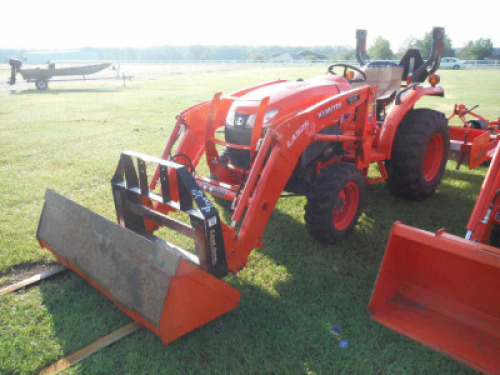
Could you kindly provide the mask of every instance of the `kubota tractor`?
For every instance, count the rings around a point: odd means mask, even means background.
[[[444,92],[434,72],[438,69],[444,28],[434,28],[432,52],[425,63],[417,50],[410,50],[399,64],[365,61],[366,31],[357,31],[357,56],[361,67],[333,63],[325,75],[307,80],[267,82],[226,95],[219,93],[210,100],[179,113],[172,134],[160,159],[133,152],[123,152],[111,183],[118,221],[117,225],[48,189],[37,233],[40,244],[54,253],[57,259],[86,279],[134,319],[157,334],[167,343],[236,307],[241,293],[220,280],[229,272],[236,273],[247,265],[249,255],[254,248],[262,247],[264,230],[276,204],[284,192],[306,196],[305,219],[309,234],[321,241],[333,244],[344,238],[355,226],[359,218],[365,193],[365,184],[386,180],[389,188],[395,195],[418,201],[432,195],[440,183],[448,156],[450,140],[449,129],[444,114],[430,109],[414,108],[419,99],[426,95],[443,96]],[[162,226],[193,239],[196,255],[161,239],[152,233]],[[233,212],[229,223],[222,222],[207,193]],[[210,176],[197,175],[195,169],[204,156],[210,170]],[[369,178],[369,166],[378,167],[379,177]],[[189,224],[178,219],[177,210],[187,214]],[[430,85],[422,84],[428,76]],[[151,166],[154,172],[148,177]]]

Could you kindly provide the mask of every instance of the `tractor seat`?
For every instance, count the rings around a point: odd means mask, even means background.
[[[366,80],[362,82],[353,85],[355,88],[363,85],[368,85],[377,86],[378,90],[376,99],[385,101],[401,88],[401,81],[404,69],[403,66],[394,63],[382,62],[372,62],[363,67],[363,70],[366,75]]]

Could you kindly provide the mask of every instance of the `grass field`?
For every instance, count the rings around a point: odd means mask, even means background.
[[[473,373],[468,367],[371,321],[364,313],[384,251],[391,225],[396,219],[423,229],[434,231],[444,226],[453,234],[462,235],[486,170],[482,168],[456,171],[454,162],[449,162],[444,181],[435,196],[423,202],[409,202],[393,197],[383,183],[368,187],[363,215],[355,232],[346,240],[335,246],[323,245],[309,237],[304,226],[304,198],[281,199],[264,233],[265,249],[252,252],[248,267],[237,275],[227,277],[225,281],[242,291],[242,301],[237,309],[167,346],[163,346],[155,335],[143,329],[66,370],[65,374],[173,374],[198,373],[385,374],[444,374]],[[22,86],[14,91],[0,88],[0,285],[10,283],[12,270],[55,260],[46,250],[40,249],[35,234],[46,188],[50,187],[114,221],[114,208],[109,183],[121,151],[130,149],[157,156],[162,152],[178,112],[195,103],[209,99],[217,91],[229,92],[254,83],[278,78],[287,79],[305,78],[324,73],[324,66],[290,67],[235,67],[207,72],[192,69],[158,77],[146,77],[134,80],[124,88],[119,81],[54,85],[46,92],[37,92],[33,86]],[[27,374],[34,373],[126,324],[130,320],[108,300],[74,273],[66,273],[36,286],[0,297],[0,374]],[[469,105],[480,104],[479,113],[490,119],[500,116],[500,71],[475,71],[441,71],[442,83],[446,90],[446,98],[425,98],[420,105],[443,111],[449,117],[455,102]],[[343,332],[337,337],[330,333],[331,324],[340,324]],[[340,339],[349,339],[349,348],[340,349]]]

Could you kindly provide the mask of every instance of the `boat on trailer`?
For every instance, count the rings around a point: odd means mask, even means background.
[[[38,66],[31,68],[23,68],[23,62],[20,60],[11,58],[9,62],[11,69],[11,74],[9,82],[10,86],[16,84],[16,74],[19,73],[26,82],[34,82],[37,89],[42,90],[46,90],[48,87],[48,81],[55,77],[82,77],[73,80],[87,80],[86,76],[97,73],[109,67],[116,69],[110,62],[106,62],[94,64],[75,66],[70,66],[56,67],[55,63],[47,62],[46,66]],[[112,79],[120,78],[118,73],[117,77]],[[72,79],[64,79],[66,82]]]

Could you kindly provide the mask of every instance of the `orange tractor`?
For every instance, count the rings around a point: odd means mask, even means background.
[[[365,62],[366,31],[357,31],[357,56],[361,67],[339,64],[331,64],[326,75],[307,80],[267,82],[226,95],[219,93],[210,100],[187,109],[179,114],[161,159],[133,152],[123,152],[111,182],[118,225],[82,207],[51,190],[47,191],[37,234],[40,244],[54,253],[58,260],[85,278],[131,317],[160,336],[165,344],[237,307],[241,293],[221,280],[228,272],[236,273],[247,265],[249,255],[253,249],[262,247],[264,230],[276,204],[284,192],[306,196],[305,219],[308,232],[320,241],[333,244],[341,240],[353,230],[360,216],[366,184],[386,180],[389,188],[395,195],[414,200],[421,200],[432,195],[440,183],[448,157],[450,138],[448,124],[444,114],[430,109],[414,109],[417,101],[425,95],[444,96],[444,91],[434,73],[438,68],[444,28],[434,28],[432,53],[425,62],[418,51],[410,49],[399,65],[385,62]],[[193,240],[195,252],[190,252],[153,234],[160,226]],[[223,222],[207,194],[231,211],[231,221]],[[194,171],[204,156],[211,176],[201,176]],[[370,166],[377,168],[379,177],[369,177]],[[428,76],[430,85],[422,84]]]

